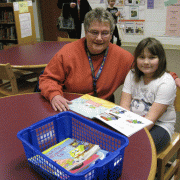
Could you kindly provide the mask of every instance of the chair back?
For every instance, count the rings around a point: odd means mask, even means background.
[[[179,132],[175,132],[172,136],[171,142],[168,145],[163,151],[158,154],[157,155],[157,179],[160,180],[175,179],[179,179],[180,175],[180,164],[179,166],[180,160],[180,134]],[[176,97],[174,105],[175,105],[175,109],[180,112],[180,88],[177,87]]]
[[[20,44],[15,44],[7,45],[3,45],[3,49],[5,50],[9,49],[13,47],[18,47],[26,45],[32,45],[38,43],[35,41],[33,42],[26,43]]]
[[[16,44],[11,44],[13,45],[3,45],[3,49],[6,50],[13,47],[18,47],[20,45]]]
[[[10,82],[12,89],[12,93],[14,94],[18,93],[18,88],[16,78],[10,64],[8,63],[6,64],[0,64],[0,79],[2,80],[6,80],[10,81]]]
[[[0,79],[9,80],[13,79],[15,76],[13,72],[10,64],[9,63],[7,64],[0,64]]]
[[[175,108],[177,112],[180,112],[180,88],[177,87],[176,97],[175,102]]]
[[[57,41],[64,42],[64,41],[73,42],[79,39],[66,38],[58,37]]]

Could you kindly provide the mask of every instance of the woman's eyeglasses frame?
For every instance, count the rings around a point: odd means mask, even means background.
[[[95,38],[97,38],[99,35],[100,33],[101,37],[101,38],[105,38],[109,37],[110,33],[111,35],[110,31],[103,31],[101,32],[93,30],[88,30],[88,31],[91,35],[92,36]]]

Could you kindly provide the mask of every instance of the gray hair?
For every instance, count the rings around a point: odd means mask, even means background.
[[[115,27],[114,19],[111,13],[108,11],[102,8],[98,8],[100,7],[96,8],[88,12],[85,16],[84,23],[84,27],[85,31],[88,31],[90,26],[92,22],[104,22],[102,23],[108,22],[110,25],[110,31],[112,35]]]

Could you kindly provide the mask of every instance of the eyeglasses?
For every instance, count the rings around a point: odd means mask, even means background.
[[[108,31],[103,31],[101,32],[93,30],[89,30],[91,31],[87,31],[94,37],[97,37],[100,33],[101,35],[101,37],[104,38],[108,37],[110,34],[110,32]]]

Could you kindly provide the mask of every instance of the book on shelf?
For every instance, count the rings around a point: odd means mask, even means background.
[[[42,153],[48,157],[67,170],[75,173],[81,170],[82,167],[83,169],[89,164],[92,162],[93,162],[100,158],[101,157],[97,154],[96,154],[100,149],[99,145],[97,145],[90,143],[74,139],[70,138],[66,138],[66,139],[48,149],[44,151]]]
[[[69,105],[70,109],[71,110],[91,119],[95,118],[100,120],[106,124],[107,124],[128,137],[129,137],[140,130],[149,125],[153,122],[139,115],[125,109],[120,106],[117,105],[106,100],[105,100],[86,94],[76,99],[72,100],[72,104]]]
[[[14,23],[15,22],[13,13],[14,12],[10,11],[3,10],[2,12],[1,10],[0,18],[1,22],[8,23]]]
[[[16,39],[15,30],[15,26],[6,27],[0,26],[0,40],[15,40]]]

